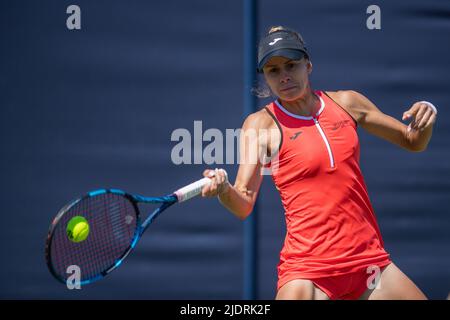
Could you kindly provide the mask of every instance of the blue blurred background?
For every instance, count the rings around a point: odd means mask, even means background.
[[[177,166],[171,162],[171,132],[180,127],[193,132],[194,120],[203,120],[203,128],[239,128],[243,120],[243,18],[242,1],[173,0],[159,1],[28,1],[0,1],[1,47],[0,55],[1,231],[0,298],[21,299],[242,299],[243,245],[242,222],[235,218],[214,199],[198,199],[166,211],[149,230],[123,265],[106,279],[93,285],[70,291],[51,277],[44,260],[44,245],[50,221],[63,204],[87,191],[102,187],[114,187],[146,195],[161,195],[200,177],[207,164]],[[398,2],[260,0],[259,5],[260,35],[273,25],[284,25],[298,30],[307,42],[314,66],[312,82],[315,89],[329,90],[352,89],[365,94],[384,112],[398,119],[417,100],[430,100],[439,108],[439,115],[429,147],[424,153],[410,153],[359,130],[361,146],[361,165],[387,248],[396,264],[431,298],[444,299],[450,291],[450,160],[449,140],[450,62],[450,2],[437,0]],[[270,177],[266,177],[260,193],[258,298],[271,299],[275,296],[277,263],[285,232],[284,215],[280,200]],[[66,7],[76,3],[81,9],[81,30],[66,29]],[[371,3],[381,7],[381,30],[368,30],[366,9]],[[234,182],[237,165],[219,165],[227,169]],[[259,100],[260,107],[269,101]]]

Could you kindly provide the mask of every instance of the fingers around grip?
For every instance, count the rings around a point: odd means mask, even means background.
[[[206,169],[205,171],[204,169],[203,176],[206,177],[210,177],[210,178],[214,176],[215,172],[215,171],[210,169]]]
[[[425,126],[425,127],[429,127],[429,126],[434,124],[436,120],[436,113],[433,113],[429,119],[426,125]]]
[[[217,168],[213,170],[209,169],[204,170],[203,175],[203,176],[207,177],[211,179],[211,183],[208,184],[203,187],[202,192],[202,196],[205,197],[214,197],[224,190],[224,187],[228,182],[227,174],[225,170]]]
[[[419,130],[423,130],[425,127],[425,126],[429,120],[432,115],[433,111],[430,109],[426,111],[418,124],[417,127]]]
[[[403,113],[402,121],[403,119],[403,121],[409,119],[411,116],[411,114],[407,112],[410,112],[408,111],[407,111]]]
[[[420,104],[419,103],[415,103],[410,109],[405,112],[404,113],[402,119],[404,120],[409,119],[413,119],[418,111],[420,106]]]
[[[428,109],[428,106],[424,104],[420,104],[416,115],[415,118],[417,125],[423,117],[425,113]]]
[[[409,113],[413,115],[414,116],[418,113],[421,108],[422,103],[418,102],[416,102],[416,104],[415,102],[411,108]]]

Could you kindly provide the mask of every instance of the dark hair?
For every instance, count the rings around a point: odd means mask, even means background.
[[[264,80],[260,80],[258,79],[253,87],[252,86],[251,92],[258,98],[267,98],[271,96],[273,96],[272,93],[272,92]],[[262,77],[260,74],[258,77]]]

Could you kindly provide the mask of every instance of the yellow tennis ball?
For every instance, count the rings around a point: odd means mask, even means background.
[[[86,240],[89,234],[89,225],[87,221],[84,217],[80,216],[76,216],[71,219],[70,220],[67,226],[66,232],[69,239],[70,240],[77,243]]]

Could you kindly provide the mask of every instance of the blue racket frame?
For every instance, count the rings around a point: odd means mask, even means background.
[[[136,213],[136,228],[131,242],[129,246],[119,258],[109,267],[98,275],[92,278],[80,281],[80,285],[90,284],[103,278],[121,265],[123,261],[130,253],[132,251],[143,234],[154,220],[166,209],[172,205],[178,202],[178,198],[175,194],[159,197],[147,197],[139,195],[127,193],[119,189],[100,189],[90,192],[70,203],[61,209],[51,224],[48,234],[46,245],[45,253],[47,265],[52,275],[59,281],[66,284],[67,280],[59,276],[52,265],[51,258],[51,246],[53,237],[53,233],[62,217],[75,205],[79,202],[87,198],[109,193],[116,194],[125,197],[132,203]],[[157,204],[161,204],[161,206],[154,210],[141,225],[140,211],[137,203]]]

